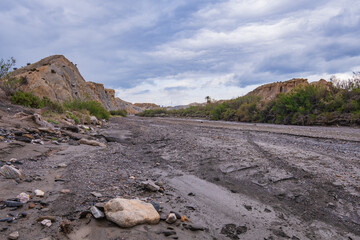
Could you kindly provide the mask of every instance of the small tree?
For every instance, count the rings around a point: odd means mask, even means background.
[[[10,71],[11,68],[15,65],[16,61],[12,56],[11,58],[6,61],[3,59],[0,60],[0,79],[5,78],[9,75]]]
[[[205,99],[207,103],[211,103],[211,99],[210,96],[206,96]]]
[[[21,84],[26,84],[27,82],[26,76],[20,79],[21,78],[12,77],[11,74],[11,68],[15,65],[16,61],[12,56],[11,58],[7,60],[1,59],[0,62],[0,87],[8,96],[16,93],[16,90],[20,83]]]

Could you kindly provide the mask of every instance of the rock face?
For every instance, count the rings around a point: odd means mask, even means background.
[[[131,113],[136,113],[142,110],[142,109],[120,99],[115,97],[115,91],[112,89],[105,89],[102,83],[86,82],[75,65],[63,56],[61,55],[54,55],[43,59],[37,62],[16,70],[12,74],[17,77],[26,77],[27,81],[21,85],[19,90],[26,92],[31,92],[35,95],[41,98],[46,97],[56,102],[63,102],[67,100],[73,100],[77,99],[82,100],[92,100],[100,103],[108,110],[115,110],[124,109]]]
[[[156,224],[160,221],[160,216],[153,206],[152,204],[141,201],[135,199],[129,200],[127,199],[117,198],[111,200],[105,204],[104,208],[105,210],[105,214],[107,219],[115,223],[121,227],[127,228],[132,227],[139,224]]]
[[[274,99],[279,93],[286,93],[299,86],[305,86],[309,85],[322,86],[329,88],[332,84],[323,79],[320,80],[309,84],[307,79],[297,78],[296,80],[295,78],[284,82],[279,82],[262,85],[249,93],[246,95],[251,95],[260,96],[262,101],[270,101]]]
[[[286,93],[290,91],[294,88],[298,86],[308,85],[309,84],[307,80],[308,79],[291,79],[291,80],[283,82],[279,82],[267,84],[263,85],[248,93],[248,95],[253,95],[260,96],[262,100],[268,101],[272,100],[280,93]]]

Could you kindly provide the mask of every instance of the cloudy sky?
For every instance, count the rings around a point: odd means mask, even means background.
[[[216,99],[228,99],[243,95],[261,84],[299,77],[307,78],[312,81],[322,78],[328,79],[332,75],[345,76],[360,69],[360,1],[346,0],[222,0],[151,0],[59,0],[55,1],[43,0],[1,0],[0,17],[0,58],[6,59],[12,56],[17,60],[17,68],[29,62],[34,62],[52,54],[62,54],[77,65],[85,80],[103,83],[108,88],[116,88],[118,97],[131,102],[152,102],[162,105],[174,105],[205,101],[206,95]]]

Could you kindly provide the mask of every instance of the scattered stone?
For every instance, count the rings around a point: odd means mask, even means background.
[[[12,233],[8,236],[8,239],[13,240],[17,240],[19,237],[20,236],[18,231],[16,231]]]
[[[284,229],[281,228],[277,229],[272,229],[273,234],[279,237],[287,238],[291,238],[282,230]]]
[[[65,129],[70,131],[73,132],[78,133],[79,132],[79,128],[76,126],[68,126],[66,127],[65,128]]]
[[[174,213],[175,214],[177,219],[181,219],[181,215],[177,212],[173,211],[170,211],[170,213]]]
[[[92,195],[98,198],[102,197],[102,194],[97,192],[91,192]]]
[[[21,171],[17,169],[12,166],[5,165],[0,168],[0,174],[4,176],[5,178],[10,179],[23,179],[23,175]]]
[[[19,207],[23,206],[23,203],[19,201],[15,201],[10,200],[6,201],[5,200],[4,205],[6,205],[8,207]]]
[[[0,219],[0,222],[9,222],[9,219],[11,223],[12,218],[7,217],[5,218]]]
[[[38,114],[34,114],[33,117],[34,122],[40,126],[41,126],[41,128],[37,128],[41,131],[46,132],[52,134],[50,133],[54,133],[55,132],[51,129],[54,129],[54,126],[50,123],[42,119],[42,117]]]
[[[43,226],[50,227],[52,224],[51,220],[47,219],[43,219],[45,220],[41,221],[41,223]]]
[[[91,116],[90,118],[91,124],[96,125],[100,124],[99,123],[98,119],[94,116]]]
[[[132,227],[139,224],[156,224],[160,221],[160,216],[153,206],[152,204],[141,201],[136,199],[129,200],[127,199],[117,198],[111,200],[105,204],[104,208],[105,210],[106,218],[122,227]]]
[[[78,140],[78,143],[83,144],[94,146],[106,147],[106,145],[105,144],[94,140],[90,140],[82,138],[83,139]]]
[[[130,176],[129,179],[135,179],[135,177],[134,176]]]
[[[32,135],[28,134],[23,134],[23,138],[24,137],[31,139],[35,139],[34,138]]]
[[[334,203],[330,202],[329,202],[327,206],[330,208],[335,208],[336,207]]]
[[[60,229],[63,233],[68,234],[72,231],[72,222],[68,220],[63,220],[60,224]]]
[[[190,220],[185,216],[181,216],[180,218],[181,222],[189,222]]]
[[[96,206],[92,206],[90,209],[91,212],[94,217],[94,218],[98,219],[100,218],[104,218],[105,216],[103,212],[99,210]]]
[[[249,211],[253,210],[252,209],[252,206],[248,205],[242,205]]]
[[[189,195],[187,196],[195,196],[195,193],[191,192],[187,194]]]
[[[202,226],[194,224],[191,224],[187,226],[188,229],[192,231],[203,231],[206,229]]]
[[[196,210],[195,207],[191,206],[184,206],[190,210],[195,211]]]
[[[52,216],[42,216],[40,217],[39,218],[38,216],[37,221],[40,222],[46,219],[51,220],[53,222],[57,221],[56,220],[56,217]]]
[[[48,237],[40,239],[41,240],[54,240],[50,237]]]
[[[69,193],[70,193],[70,189],[62,189],[60,192],[64,194]]]
[[[7,226],[3,226],[0,230],[0,232],[6,231],[8,228]]]
[[[91,213],[91,211],[87,210],[86,211],[82,211],[80,214],[79,219],[87,218],[89,215],[93,215]]]
[[[95,206],[95,208],[96,206],[99,210],[104,211],[104,209],[105,203],[96,203]]]
[[[163,236],[169,237],[167,236],[176,235],[176,232],[174,231],[163,231],[161,233],[165,235]]]
[[[38,197],[43,197],[45,193],[41,190],[37,189],[35,190],[34,191],[35,195]]]
[[[149,180],[147,181],[142,182],[143,187],[147,190],[155,192],[160,190],[160,187],[156,185],[153,181]]]
[[[176,222],[177,218],[175,213],[170,213],[167,217],[165,221],[170,224],[172,224]]]
[[[27,217],[28,214],[25,212],[21,212],[19,216],[23,217],[23,218]]]
[[[30,196],[27,194],[23,192],[19,194],[16,198],[17,198],[21,201],[19,202],[26,203],[30,200]]]
[[[239,237],[238,235],[246,232],[247,231],[247,227],[245,226],[237,226],[234,224],[227,224],[222,228],[220,233],[223,234],[232,239],[239,239]]]
[[[30,208],[28,209],[31,209],[35,207],[36,205],[34,203],[30,203],[28,207]]]
[[[42,145],[44,145],[44,142],[40,139],[39,139],[32,140],[32,143],[36,143]]]
[[[66,168],[67,166],[67,164],[65,163],[61,163],[56,166],[59,168]]]
[[[32,141],[32,140],[26,137],[19,136],[15,136],[15,140],[18,141],[24,142],[27,143],[31,143]]]
[[[266,208],[263,210],[268,213],[272,212],[271,211],[270,209]]]

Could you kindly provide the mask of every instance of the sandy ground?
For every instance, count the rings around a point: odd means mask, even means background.
[[[45,197],[31,199],[37,206],[31,209],[26,206],[10,212],[8,208],[0,209],[0,219],[10,214],[16,215],[26,211],[27,217],[18,219],[10,223],[0,221],[0,231],[5,225],[7,230],[0,232],[0,239],[6,239],[12,231],[19,231],[21,239],[41,239],[47,237],[54,239],[247,239],[317,239],[360,239],[360,129],[341,127],[307,127],[216,122],[193,120],[129,117],[125,118],[114,118],[100,130],[97,139],[105,142],[104,136],[110,141],[105,148],[82,145],[72,146],[65,144],[55,145],[48,143],[42,146],[22,143],[2,143],[0,155],[3,161],[15,156],[23,164],[19,166],[29,180],[20,183],[0,178],[0,200],[15,197],[18,193],[40,189],[45,191]],[[95,203],[107,201],[118,196],[128,198],[138,198],[145,201],[158,203],[161,207],[161,217],[165,216],[172,210],[188,217],[191,222],[168,224],[163,221],[156,225],[140,225],[130,229],[123,229],[108,221],[91,218],[79,219],[79,215]],[[140,183],[147,179],[152,179],[164,188],[164,192],[147,192]],[[56,219],[51,227],[44,227],[36,221],[39,216],[53,215]],[[59,231],[59,225],[65,218],[72,222],[73,230],[69,235]],[[189,225],[205,227],[205,231],[190,231]],[[175,231],[176,234],[166,237],[166,231]],[[97,198],[91,192],[101,193],[103,197]],[[61,193],[61,189],[70,189],[69,193]],[[57,167],[62,162],[67,167]]]

